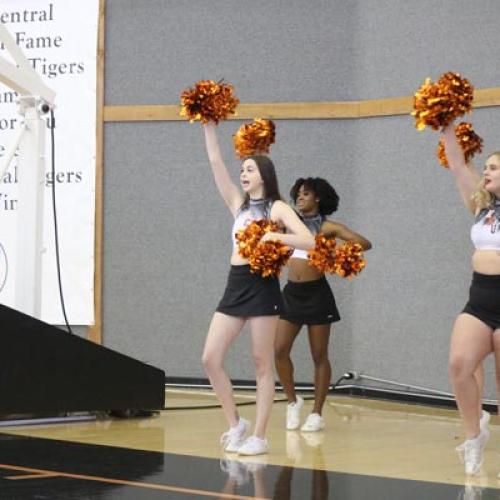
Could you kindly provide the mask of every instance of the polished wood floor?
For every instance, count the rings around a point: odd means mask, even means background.
[[[468,480],[464,475],[463,468],[454,449],[463,439],[457,411],[452,410],[378,401],[342,396],[328,398],[324,414],[327,426],[324,431],[317,433],[303,433],[299,431],[285,431],[284,424],[286,402],[275,402],[268,434],[270,454],[244,459],[246,462],[362,475],[499,489],[500,485],[497,475],[500,470],[500,462],[497,452],[500,442],[500,432],[497,415],[490,421],[491,437],[485,453],[483,469],[477,477]],[[0,430],[4,434],[109,446],[216,459],[238,459],[237,455],[223,456],[217,440],[226,427],[220,408],[210,408],[218,403],[208,390],[167,390],[166,400],[168,409],[151,418],[99,420],[78,423],[9,427]],[[251,420],[255,418],[255,405],[243,404],[240,408],[241,415]],[[254,393],[242,392],[237,395],[238,403],[253,403]],[[307,400],[303,413],[304,419],[312,405]]]

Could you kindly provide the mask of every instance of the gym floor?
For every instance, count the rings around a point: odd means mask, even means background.
[[[225,421],[212,393],[208,391],[169,389],[166,396],[167,409],[154,417],[125,419],[99,419],[70,423],[13,426],[1,428],[0,499],[195,499],[208,498],[237,499],[260,498],[309,500],[314,499],[465,499],[472,500],[500,499],[499,461],[495,446],[500,440],[497,417],[493,416],[490,423],[491,435],[480,474],[467,479],[455,448],[463,440],[458,413],[454,410],[379,401],[343,396],[330,396],[325,407],[326,430],[316,433],[286,431],[284,427],[286,404],[279,394],[273,409],[268,436],[270,451],[268,455],[245,457],[222,453],[218,438],[226,429]],[[241,416],[254,421],[255,409],[253,392],[241,392],[236,395]],[[304,419],[312,403],[307,400],[303,412]]]

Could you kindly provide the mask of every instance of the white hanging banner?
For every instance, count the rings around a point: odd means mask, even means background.
[[[0,5],[0,21],[11,34],[33,68],[50,88],[56,92],[55,107],[55,178],[51,173],[50,129],[46,129],[44,225],[44,248],[42,272],[42,320],[52,324],[64,324],[57,276],[51,184],[55,182],[61,274],[66,310],[69,322],[74,325],[89,325],[94,323],[94,244],[95,198],[96,124],[96,76],[99,0],[1,0]],[[17,187],[19,174],[16,154],[7,172],[0,181],[0,303],[15,308],[16,269],[24,263],[16,262],[17,228],[24,223],[17,218],[18,191]],[[0,83],[0,162],[7,153],[10,143],[14,140],[22,119],[17,110],[17,92]],[[1,43],[0,56],[10,62],[15,62]]]

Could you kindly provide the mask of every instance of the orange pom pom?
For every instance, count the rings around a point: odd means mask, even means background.
[[[217,82],[210,80],[201,80],[195,84],[194,88],[189,88],[183,91],[180,97],[181,101],[181,107],[180,116],[186,117],[191,122],[199,120],[203,123],[213,122],[217,124],[221,121],[227,119],[229,115],[235,114],[236,108],[239,103],[239,99],[233,94],[233,86],[222,81]]]
[[[235,236],[238,243],[239,253],[243,258],[249,259],[265,233],[270,232],[278,232],[278,225],[270,220],[261,219],[253,221],[243,229],[238,231]]]
[[[273,276],[279,277],[281,272],[282,267],[286,264],[293,252],[294,251],[280,241],[275,241],[269,240],[257,245],[249,259],[249,261],[251,272],[259,274],[264,277]]]
[[[239,158],[243,158],[250,155],[264,153],[268,153],[271,144],[275,143],[275,123],[271,120],[256,118],[252,124],[243,124],[238,131],[233,137],[234,145],[236,153]]]
[[[241,230],[236,233],[236,239],[238,243],[239,253],[242,257],[249,259],[251,272],[260,274],[264,277],[271,276],[279,276],[282,268],[286,263],[293,252],[290,248],[285,245],[280,241],[272,241],[270,240],[260,243],[261,239],[265,233],[279,231],[278,225],[272,221],[263,219],[251,222],[246,228]]]
[[[437,82],[433,83],[428,77],[414,95],[414,111],[410,114],[415,117],[416,123],[415,125],[418,130],[424,130],[426,126],[430,126],[432,129],[436,130],[449,124],[457,117],[471,110],[473,98],[473,87],[467,79],[463,78],[459,73],[447,72],[441,76]]]
[[[351,242],[347,242],[336,248],[335,257],[335,273],[344,278],[350,279],[355,275],[359,274],[365,266],[366,262],[363,256],[362,246],[358,243]]]
[[[308,263],[311,265],[316,267],[320,272],[327,273],[334,273],[336,268],[335,263],[336,255],[335,250],[336,246],[336,242],[335,238],[327,238],[322,234],[317,234],[315,237],[316,244],[314,249],[308,251]]]
[[[464,153],[465,161],[468,162],[476,153],[480,153],[482,150],[483,139],[474,132],[472,124],[465,122],[460,122],[455,128],[455,133],[458,142]],[[443,167],[447,168],[449,167],[445,152],[444,143],[444,139],[440,137],[440,139],[437,151],[437,155],[440,163]]]

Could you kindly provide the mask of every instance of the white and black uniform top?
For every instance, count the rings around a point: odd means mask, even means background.
[[[318,214],[311,216],[303,216],[298,214],[302,221],[313,235],[319,234],[321,228],[323,223],[326,219],[326,217],[320,214]],[[307,260],[308,258],[308,252],[304,250],[298,249],[294,249],[293,253],[291,258],[295,258]]]
[[[271,215],[271,209],[274,202],[269,199],[250,199],[247,206],[239,209],[235,217],[232,232],[233,249],[237,247],[236,235],[238,231],[246,228],[253,221],[264,219],[269,220]]]
[[[500,250],[500,199],[496,199],[490,207],[482,210],[481,211],[476,218],[475,224],[471,227],[471,239],[476,249],[481,250]]]

